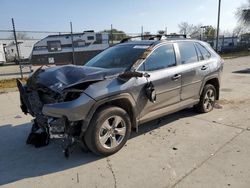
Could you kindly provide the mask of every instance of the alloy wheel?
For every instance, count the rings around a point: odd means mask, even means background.
[[[101,125],[99,133],[99,140],[102,146],[107,149],[112,149],[118,146],[123,140],[125,136],[126,132],[126,127],[125,122],[121,117],[116,115],[116,116],[109,117],[107,120],[106,119],[102,125]]]
[[[215,94],[213,90],[212,89],[208,89],[205,95],[203,103],[205,109],[208,111],[212,110],[213,106],[214,106],[215,98]]]

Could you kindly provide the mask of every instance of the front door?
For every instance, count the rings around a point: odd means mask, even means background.
[[[141,112],[140,117],[143,119],[149,114],[156,111],[168,106],[180,102],[181,79],[181,75],[179,73],[176,61],[176,58],[173,44],[165,44],[155,48],[149,56],[139,68],[138,70],[147,72],[150,76],[147,79],[147,81],[152,83],[155,89],[156,93],[156,99],[155,104],[148,100],[141,106]]]

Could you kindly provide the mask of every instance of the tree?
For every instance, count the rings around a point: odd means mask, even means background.
[[[239,24],[245,26],[243,27],[249,28],[250,26],[250,0],[248,0],[248,3],[246,4],[240,5],[242,6],[238,8],[236,12],[236,16],[238,19]]]
[[[165,31],[163,30],[159,30],[157,33],[161,35],[165,34]]]
[[[190,25],[186,22],[180,22],[182,23],[178,24],[179,29],[179,33],[186,35],[189,33]]]
[[[171,33],[168,35],[176,35],[177,37],[178,34],[174,32],[175,33]]]
[[[112,31],[110,30],[104,30],[100,32],[104,32],[109,33],[109,40],[118,41],[119,41],[127,37],[128,37],[124,31],[121,31],[116,29],[112,29]]]
[[[182,23],[178,24],[179,29],[179,33],[189,36],[192,38],[199,38],[201,30],[201,28],[200,30],[201,24],[197,24],[197,25],[190,24],[187,22],[180,22]]]
[[[233,36],[240,36],[243,32],[244,34],[244,27],[240,25],[238,25],[234,28],[233,32]]]
[[[201,24],[195,25],[192,24],[189,29],[190,34],[188,35],[192,38],[196,38],[196,39],[200,38],[201,31],[201,27],[202,25]]]
[[[16,32],[16,36],[17,40],[21,40],[30,39],[30,37],[26,34],[28,33],[20,32]],[[12,39],[14,39],[14,33],[12,33],[9,38]]]
[[[213,27],[213,26],[209,26],[205,28],[205,33],[204,34],[206,38],[214,38],[216,34],[216,28]]]
[[[146,31],[145,33],[144,31],[144,35],[150,35],[151,33]]]

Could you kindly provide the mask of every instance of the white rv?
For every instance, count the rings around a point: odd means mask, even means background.
[[[18,40],[18,45],[20,60],[23,61],[28,60],[31,54],[33,47],[33,45],[38,41],[36,40],[28,39],[30,40]],[[16,61],[17,59],[17,54],[16,45],[14,41],[13,41],[5,47],[6,55],[6,60],[10,62],[11,61]]]
[[[93,31],[86,31],[82,33],[67,34],[55,35],[50,35],[43,39],[39,41],[35,44],[31,55],[30,62],[33,64],[76,64],[81,65],[85,63],[100,52],[109,47],[109,38],[107,33],[96,33]],[[73,45],[72,42],[72,37],[73,39]]]
[[[6,62],[5,55],[4,47],[2,43],[0,43],[0,65],[2,65]]]

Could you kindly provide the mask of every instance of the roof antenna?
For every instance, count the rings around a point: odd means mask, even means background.
[[[73,33],[72,22],[70,22],[71,34],[72,50],[72,62],[75,66],[75,57],[74,46],[73,37]]]

